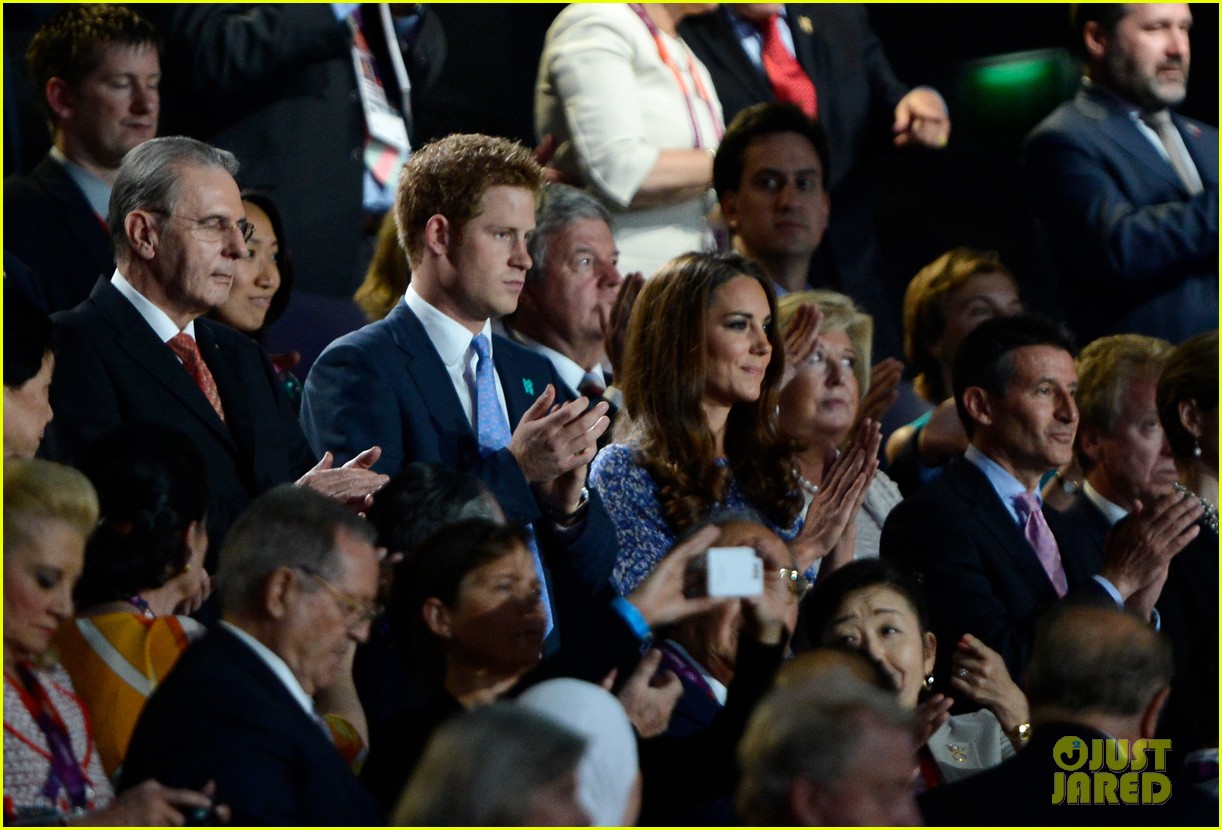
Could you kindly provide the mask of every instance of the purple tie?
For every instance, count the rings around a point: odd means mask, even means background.
[[[1025,492],[1014,496],[1013,501],[1023,527],[1024,534],[1048,576],[1059,597],[1064,597],[1069,589],[1056,540],[1042,512],[1040,499],[1037,494]]]

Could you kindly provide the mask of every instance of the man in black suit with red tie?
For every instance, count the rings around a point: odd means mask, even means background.
[[[141,418],[165,422],[187,433],[207,461],[209,489],[208,532],[215,551],[230,524],[255,496],[277,484],[295,481],[346,501],[360,503],[387,478],[368,469],[379,453],[373,448],[343,468],[332,468],[329,453],[317,464],[263,349],[243,333],[201,317],[228,298],[236,261],[246,255],[245,242],[251,232],[234,177],[238,161],[229,153],[186,137],[166,137],[148,141],[126,154],[110,199],[110,228],[117,266],[112,278],[99,280],[90,297],[74,309],[54,315],[56,369],[50,393],[56,416],[48,431],[44,449],[51,459],[73,464],[98,436],[120,423]]]
[[[930,86],[908,87],[897,79],[869,22],[865,7],[858,4],[724,4],[713,12],[686,18],[679,26],[680,35],[710,72],[728,125],[736,114],[752,104],[775,101],[796,103],[808,117],[816,117],[826,131],[829,145],[825,183],[834,207],[825,239],[812,261],[810,278],[814,287],[831,287],[851,296],[875,317],[876,352],[894,357],[900,355],[899,296],[887,299],[882,289],[869,160],[872,150],[889,142],[940,149],[948,141],[950,122],[943,98]]]
[[[958,350],[952,375],[956,405],[971,442],[963,457],[953,460],[941,477],[904,500],[887,518],[881,539],[881,555],[921,574],[939,647],[934,678],[945,689],[955,646],[965,633],[973,634],[1001,654],[1012,677],[1021,677],[1030,655],[1035,619],[1044,609],[1070,594],[1132,610],[1150,619],[1171,558],[1197,534],[1192,526],[1201,508],[1174,493],[1156,500],[1109,539],[1100,553],[1077,527],[1055,511],[1043,509],[1039,493],[1042,476],[1070,461],[1079,416],[1075,400],[1077,376],[1067,331],[1039,317],[1021,315],[986,321],[969,334]]]

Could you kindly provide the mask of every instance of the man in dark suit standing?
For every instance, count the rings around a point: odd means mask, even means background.
[[[109,276],[114,267],[106,227],[107,202],[121,163],[128,150],[155,136],[158,128],[160,67],[156,29],[132,11],[119,6],[81,5],[62,9],[37,31],[28,51],[29,70],[51,130],[53,148],[29,175],[11,176],[4,185],[5,253],[18,259],[29,270],[15,269],[14,277],[26,274],[19,287],[47,313],[72,308],[87,297],[98,276]]]
[[[72,465],[98,436],[124,421],[149,418],[169,423],[189,435],[207,461],[211,499],[207,519],[212,546],[218,547],[227,528],[253,497],[277,484],[295,480],[343,500],[361,502],[387,479],[367,469],[378,453],[374,447],[344,468],[333,469],[329,454],[315,465],[297,420],[278,384],[266,353],[245,334],[199,317],[227,299],[236,261],[246,255],[245,240],[251,232],[234,179],[238,164],[231,154],[189,138],[171,137],[148,140],[125,156],[110,198],[110,229],[118,267],[110,280],[100,279],[91,296],[75,309],[55,315],[56,370],[50,395],[56,415],[44,446],[50,458]]]
[[[260,190],[276,201],[294,257],[293,301],[268,334],[272,349],[300,351],[307,366],[331,340],[365,322],[349,300],[366,271],[381,218],[392,206],[401,160],[420,142],[421,112],[443,68],[446,45],[439,18],[426,3],[243,4],[211,3],[152,3],[140,8],[165,37],[165,131],[194,137],[233,152],[242,163],[242,187]]]
[[[612,380],[603,365],[606,360],[605,338],[616,296],[623,280],[617,267],[618,251],[613,237],[610,214],[600,202],[581,190],[561,184],[548,185],[536,213],[536,228],[527,245],[531,263],[516,311],[502,320],[508,337],[549,361],[564,385],[565,398],[575,398],[583,394],[595,401],[606,399]],[[607,416],[613,419],[616,407],[612,404]]]
[[[1167,700],[1172,673],[1171,650],[1166,640],[1133,614],[1104,607],[1065,607],[1040,622],[1026,684],[1033,729],[1029,743],[1013,758],[963,781],[934,788],[919,796],[918,805],[927,824],[945,826],[1136,826],[1215,825],[1218,815],[1217,798],[1177,780],[1180,772],[1167,763],[1165,747],[1149,747],[1141,773],[1091,765],[1104,756],[1106,742],[1151,740],[1159,714]],[[1170,796],[1166,801],[1142,803],[1139,788],[1115,787],[1121,771],[1133,776],[1162,776],[1168,788],[1152,787],[1151,792]],[[1094,778],[1108,778],[1112,788],[1094,786]],[[1082,791],[1069,782],[1074,777],[1088,786]],[[1134,760],[1132,770],[1142,769]]]
[[[489,487],[510,519],[533,526],[542,552],[588,541],[599,552],[589,560],[591,581],[605,584],[615,552],[608,519],[599,499],[585,489],[586,469],[608,424],[606,401],[589,407],[586,397],[566,401],[563,384],[548,361],[493,333],[491,321],[515,310],[531,262],[526,243],[535,226],[535,203],[543,173],[528,151],[501,138],[456,134],[420,148],[407,160],[400,182],[396,207],[400,239],[412,265],[412,279],[403,300],[385,318],[332,342],[313,366],[305,385],[301,419],[314,446],[334,448],[341,460],[354,456],[368,439],[382,448],[374,468],[393,475],[412,461],[431,461],[473,474]],[[564,537],[552,545],[553,531]]]
[[[1073,29],[1080,34],[1086,58],[1086,75],[1075,98],[1059,107],[1030,134],[1023,153],[1028,195],[1041,237],[1057,273],[1070,324],[1084,341],[1108,334],[1134,332],[1179,342],[1196,333],[1218,327],[1218,130],[1171,112],[1185,98],[1190,62],[1191,12],[1187,4],[1076,4]]]
[[[1200,507],[1174,493],[1150,506],[1111,538],[1100,555],[1071,523],[1053,510],[1044,511],[1039,494],[1042,475],[1069,462],[1079,418],[1075,400],[1077,377],[1068,336],[1064,329],[1037,317],[1022,315],[985,321],[965,338],[957,353],[952,373],[955,402],[971,443],[962,458],[953,460],[941,477],[903,501],[887,518],[881,540],[881,554],[922,575],[934,632],[940,644],[934,678],[946,689],[954,643],[969,632],[1001,654],[1012,677],[1021,677],[1030,655],[1034,621],[1042,610],[1071,593],[1088,595],[1150,617],[1171,557],[1193,538]]]
[[[319,494],[283,485],[261,496],[234,526],[222,552],[218,584],[225,617],[203,639],[190,646],[145,705],[124,760],[120,791],[155,773],[161,781],[198,787],[214,779],[216,800],[230,805],[234,824],[263,826],[364,825],[380,823],[374,803],[332,743],[329,728],[313,698],[333,684],[356,643],[366,641],[375,615],[380,565],[372,527],[351,511]]]
[[[894,144],[942,148],[947,142],[951,125],[944,101],[932,87],[922,86],[911,89],[897,80],[861,4],[725,4],[715,11],[683,20],[678,32],[710,72],[727,122],[751,104],[774,101],[794,103],[826,129],[829,146],[825,184],[834,208],[824,241],[811,263],[810,279],[814,286],[836,288],[867,308],[875,319],[878,354],[900,356],[899,302],[902,290],[892,299],[883,291],[868,156],[890,139]]]

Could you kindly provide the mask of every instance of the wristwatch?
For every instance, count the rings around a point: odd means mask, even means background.
[[[1030,740],[1032,729],[1030,722],[1023,722],[1014,727],[1006,733],[1013,743],[1018,744],[1025,744]]]

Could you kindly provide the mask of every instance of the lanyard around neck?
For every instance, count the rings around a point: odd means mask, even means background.
[[[673,75],[684,99],[692,129],[695,149],[701,149],[703,145],[696,115],[691,99],[691,94],[679,68],[669,53],[662,36],[661,32],[650,18],[641,4],[628,4],[642,21],[647,28],[654,41],[660,59]],[[693,80],[697,96],[706,105],[718,142],[722,135],[722,129],[712,103],[712,97],[696,69],[690,50],[686,50],[688,71]]]

